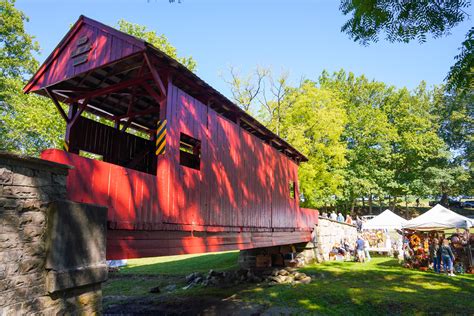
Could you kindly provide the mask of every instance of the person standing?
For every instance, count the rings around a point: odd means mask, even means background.
[[[337,216],[337,221],[341,223],[345,222],[344,216],[343,216],[341,212],[339,212]]]
[[[364,239],[364,247],[365,257],[368,263],[369,262],[371,261],[371,257],[369,251],[370,245],[368,239],[366,239],[368,238]]]
[[[432,261],[433,265],[433,268],[435,273],[439,273],[440,271],[440,259],[438,256],[439,246],[439,242],[438,238],[433,238],[432,242],[430,244],[429,249],[430,257]]]
[[[330,214],[330,219],[336,221],[337,220],[337,216],[335,212],[333,210]]]
[[[353,223],[352,218],[350,214],[347,214],[346,217],[346,221],[344,222],[350,225],[354,224]]]
[[[442,244],[439,248],[438,252],[439,254],[438,256],[441,260],[443,264],[444,270],[449,276],[454,276],[453,269],[453,263],[455,258],[450,246],[449,241],[448,239],[444,239]]]
[[[358,260],[360,262],[365,262],[365,258],[364,247],[365,243],[361,236],[359,235],[357,240],[356,243],[356,248]]]

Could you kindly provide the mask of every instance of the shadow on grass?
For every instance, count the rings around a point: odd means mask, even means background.
[[[474,314],[474,275],[465,275],[453,277],[403,268],[395,259],[379,257],[373,259],[370,263],[342,262],[333,262],[309,266],[301,270],[313,277],[313,283],[306,285],[301,284],[296,286],[284,285],[269,286],[265,283],[259,284],[241,284],[227,288],[206,287],[198,287],[187,290],[180,289],[185,285],[183,276],[193,272],[206,272],[212,269],[220,271],[237,268],[238,251],[225,253],[130,260],[130,266],[118,273],[126,279],[111,280],[111,284],[105,290],[105,294],[116,295],[125,293],[132,296],[126,303],[130,305],[134,300],[147,297],[151,305],[167,306],[168,311],[184,311],[184,306],[193,306],[192,312],[198,312],[211,304],[223,304],[224,298],[232,296],[244,302],[269,308],[276,314],[283,312],[293,314],[327,314],[331,315],[350,314],[378,315],[383,314],[395,315],[402,314],[453,314],[470,315]],[[178,284],[178,290],[150,297],[148,290],[152,285],[166,286],[171,280]],[[144,305],[146,301],[141,301],[137,306]],[[205,301],[209,303],[198,304]]]
[[[277,286],[269,288],[258,288],[243,291],[241,295],[262,304],[272,305],[289,306],[299,309],[299,313],[346,314],[362,314],[366,315],[381,314],[456,314],[463,314],[470,315],[474,313],[474,277],[467,275],[452,278],[442,275],[404,269],[398,264],[397,260],[378,258],[367,264],[337,262],[307,267],[303,271],[314,276],[314,282],[308,285],[288,286]]]

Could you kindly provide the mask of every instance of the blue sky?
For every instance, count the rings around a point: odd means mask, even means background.
[[[347,19],[338,9],[339,0],[303,0],[298,1],[286,0],[183,0],[179,3],[170,4],[167,0],[80,0],[70,1],[48,0],[17,0],[17,6],[31,18],[26,28],[40,43],[42,50],[40,61],[44,60],[81,14],[113,26],[122,18],[132,22],[141,24],[166,35],[172,44],[177,47],[179,55],[192,56],[198,63],[198,75],[218,90],[229,96],[229,90],[221,75],[226,73],[230,65],[240,68],[244,74],[259,66],[271,67],[277,72],[288,71],[292,80],[296,83],[301,77],[316,79],[323,70],[336,71],[342,68],[358,75],[364,74],[368,77],[401,87],[405,86],[412,90],[423,79],[430,85],[442,83],[467,32],[473,23],[472,19],[457,26],[448,37],[437,39],[429,38],[427,43],[394,44],[384,41],[365,47],[351,41],[346,34],[340,32],[340,28]],[[472,6],[468,11],[474,17],[474,11]]]

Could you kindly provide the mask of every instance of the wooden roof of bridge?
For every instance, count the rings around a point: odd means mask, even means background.
[[[159,116],[159,98],[165,98],[163,90],[168,78],[178,87],[195,98],[277,149],[297,162],[307,161],[306,157],[243,110],[180,63],[149,43],[84,16],[80,16],[78,20],[49,56],[23,89],[25,93],[34,92],[68,104],[76,103],[84,107],[85,111],[122,123],[129,115],[131,103],[139,114],[128,122],[132,128],[150,133],[154,132]],[[77,49],[75,44],[85,36],[91,45],[88,60],[75,66],[73,57]],[[162,87],[157,85],[149,68],[145,67],[147,61],[158,70],[163,79]]]

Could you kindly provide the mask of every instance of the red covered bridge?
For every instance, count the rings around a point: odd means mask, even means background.
[[[69,198],[74,201],[98,204],[108,207],[107,259],[114,259],[244,249],[305,242],[310,240],[311,231],[317,222],[318,211],[299,208],[297,168],[300,162],[307,161],[304,156],[179,63],[148,43],[85,17],[81,16],[23,90],[27,93],[33,92],[50,97],[67,123],[64,150],[45,150],[41,158],[74,166],[68,178],[67,186]],[[60,102],[67,104],[69,108],[66,114]],[[99,159],[89,159],[92,153]]]

